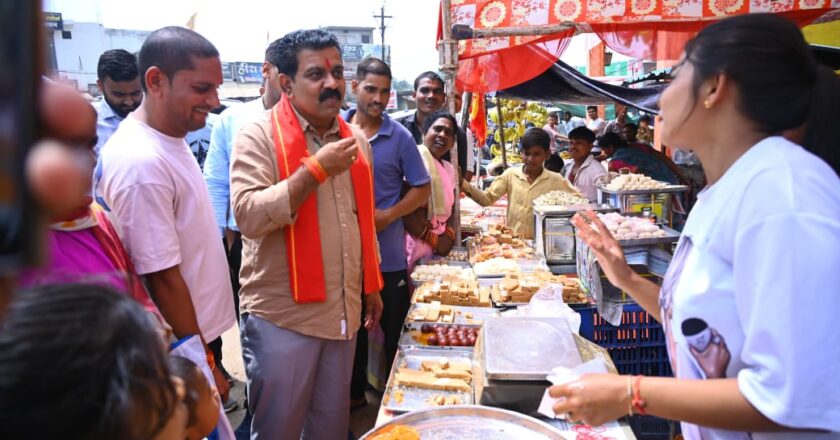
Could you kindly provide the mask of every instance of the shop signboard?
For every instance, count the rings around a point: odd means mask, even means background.
[[[235,62],[235,67],[236,81],[243,83],[262,83],[262,63],[248,62]]]
[[[57,31],[63,31],[63,20],[62,13],[52,12],[44,12],[44,17],[45,27],[52,30]]]
[[[233,81],[235,77],[234,72],[234,68],[233,63],[229,62],[221,62],[223,81]]]

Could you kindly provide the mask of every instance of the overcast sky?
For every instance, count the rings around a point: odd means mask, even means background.
[[[44,0],[44,10],[63,13],[63,19],[81,22],[99,22],[109,28],[152,30],[169,25],[185,25],[193,13],[198,13],[194,28],[214,43],[225,61],[263,61],[267,33],[271,42],[295,29],[334,26],[378,27],[378,20],[373,18],[383,4],[382,0],[147,0],[140,1],[114,0]],[[392,68],[397,79],[413,80],[416,75],[426,70],[437,70],[438,58],[435,42],[439,0],[391,0],[385,2],[386,14],[394,17],[386,20],[385,43],[392,45]],[[374,44],[381,42],[378,28],[374,37]]]
[[[379,12],[384,0],[147,0],[139,1],[117,0],[43,0],[44,10],[63,13],[63,19],[79,22],[98,22],[109,28],[141,30],[151,30],[170,25],[185,25],[191,16],[197,12],[195,29],[214,43],[224,61],[262,61],[267,41],[272,41],[293,30],[326,26],[378,27],[378,20],[372,17]],[[439,0],[386,0],[386,14],[394,17],[386,20],[385,43],[392,46],[392,68],[395,78],[411,82],[420,72],[438,69],[438,55],[435,45]],[[574,38],[561,59],[574,66],[586,64],[586,49],[594,43],[594,35],[586,34]],[[378,28],[374,36],[374,43],[381,43]]]

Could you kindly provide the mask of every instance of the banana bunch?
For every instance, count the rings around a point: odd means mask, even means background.
[[[493,133],[496,143],[501,145],[502,139],[502,134],[504,134],[504,141],[511,145],[517,145],[527,129],[525,125],[529,122],[537,127],[542,127],[547,123],[548,117],[548,112],[540,103],[507,99],[500,100],[503,126],[500,126],[498,111],[494,110],[488,111],[489,118],[497,128]],[[509,162],[514,153],[520,162],[519,154],[514,152],[509,148],[508,158]],[[492,151],[494,155],[501,154],[501,147],[494,147]]]

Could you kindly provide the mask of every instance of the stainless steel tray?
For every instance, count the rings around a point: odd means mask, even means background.
[[[499,317],[499,312],[491,307],[450,306],[447,306],[452,308],[455,315],[453,324],[464,325],[482,325],[484,320],[489,317]],[[406,317],[406,323],[416,323],[420,324],[425,323],[434,323],[447,324],[440,321],[436,322],[426,321],[415,321],[411,319],[415,310],[422,310],[431,306],[429,303],[413,303],[410,307],[409,311]],[[470,314],[474,317],[470,320],[465,315]]]
[[[401,425],[413,427],[418,431],[422,440],[565,440],[560,431],[539,420],[512,411],[482,406],[458,406],[429,409],[410,413],[395,418],[388,423],[375,428],[363,436],[359,440],[368,440],[392,426]]]
[[[464,405],[474,404],[474,392],[445,391],[441,390],[430,390],[408,387],[397,387],[393,384],[397,368],[406,367],[420,370],[422,361],[427,360],[444,360],[473,363],[471,352],[448,350],[435,350],[407,348],[400,348],[397,355],[383,395],[382,407],[390,411],[401,413],[431,408],[443,408],[428,403],[429,399],[436,395],[447,397],[452,396],[458,396]],[[394,392],[401,388],[403,395],[402,403],[398,402]],[[473,390],[474,384],[470,383]]]
[[[486,319],[483,329],[485,346],[483,360],[484,371],[487,378],[502,380],[545,380],[548,373],[557,366],[572,368],[582,363],[580,355],[570,329],[565,319],[557,318],[506,317]]]
[[[615,212],[619,210],[607,204],[593,204],[571,205],[539,205],[534,202],[534,210],[535,214],[541,214],[547,216],[571,216],[580,211],[591,210],[595,212]]]
[[[600,184],[596,184],[597,189],[606,194],[629,195],[643,195],[667,193],[680,193],[688,190],[688,186],[682,185],[669,185],[664,188],[641,190],[613,190],[607,189],[605,185]]]
[[[665,244],[677,242],[680,236],[679,232],[666,226],[659,225],[661,229],[666,232],[666,235],[662,237],[657,237],[640,239],[618,240],[619,244],[624,247],[652,245]]]
[[[459,324],[414,322],[405,325],[399,341],[399,347],[404,349],[413,348],[433,350],[448,350],[465,351],[471,353],[475,346],[454,346],[450,345],[444,346],[437,346],[429,345],[417,340],[413,337],[412,332],[419,332],[423,324],[427,324],[448,327]],[[479,329],[481,325],[476,325],[460,325],[463,327],[470,327]]]

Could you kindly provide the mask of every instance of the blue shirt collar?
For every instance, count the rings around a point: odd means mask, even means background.
[[[112,118],[116,118],[121,121],[121,120],[125,119],[117,115],[107,102],[105,100],[102,96],[101,100],[96,103],[98,107],[97,109],[97,113],[100,120],[106,120]]]
[[[383,136],[384,137],[389,137],[393,135],[394,129],[394,124],[393,120],[389,117],[387,113],[383,113],[382,117],[383,121],[377,134],[375,137]],[[346,122],[350,122],[353,116],[356,112],[356,108],[351,108],[346,111],[341,115]]]

